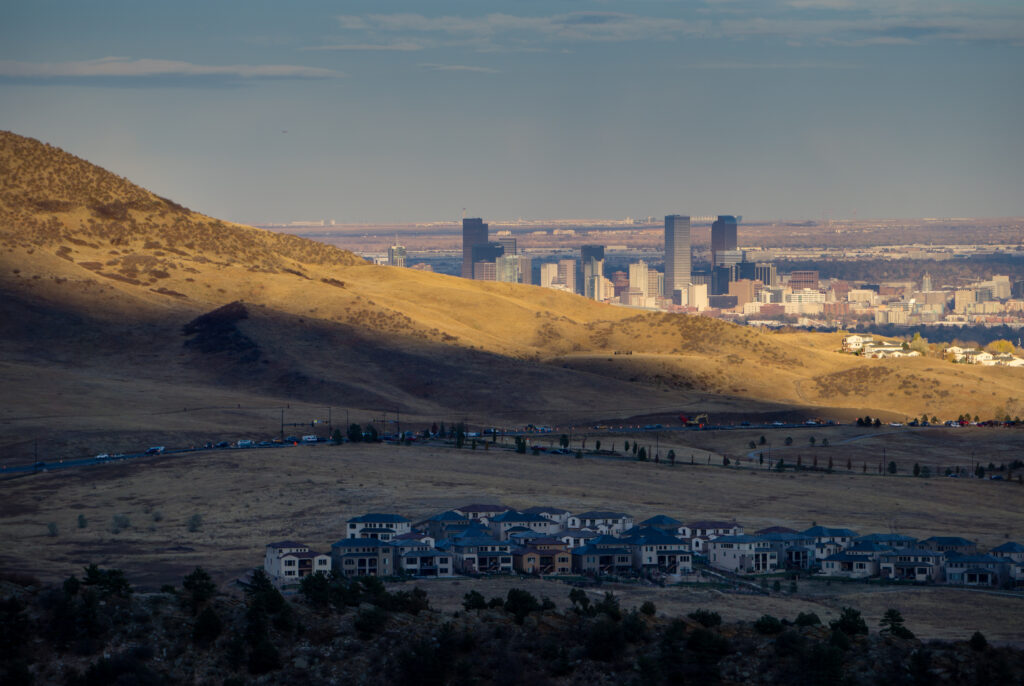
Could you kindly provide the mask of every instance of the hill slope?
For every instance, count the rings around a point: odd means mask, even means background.
[[[207,385],[256,393],[269,405],[290,399],[349,407],[397,409],[425,417],[466,416],[482,421],[543,419],[544,412],[575,419],[621,416],[696,407],[718,412],[800,406],[822,416],[841,407],[858,414],[955,416],[965,411],[989,417],[997,411],[1024,414],[1019,388],[1024,387],[1024,371],[948,365],[937,360],[866,360],[837,354],[837,336],[772,334],[701,317],[639,312],[537,287],[481,282],[368,264],[348,252],[308,240],[220,221],[191,211],[56,148],[10,133],[0,133],[0,287],[6,332],[0,343],[8,360],[25,365],[72,365],[78,374],[121,372],[124,378],[164,384],[168,403],[175,404],[173,384]],[[200,316],[235,301],[244,303],[245,315],[232,321],[226,335],[196,342],[197,331],[183,337],[183,327]]]

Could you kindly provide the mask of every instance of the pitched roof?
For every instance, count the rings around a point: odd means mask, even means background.
[[[973,555],[953,555],[948,557],[947,563],[962,563],[977,564],[982,563],[989,564],[993,563],[1000,564],[1005,564],[1009,562],[1006,558],[985,554],[977,554]]]
[[[400,515],[389,513],[368,513],[348,520],[349,523],[405,523],[411,521]]]
[[[818,525],[811,527],[802,533],[816,537],[849,537],[854,538],[858,536],[857,532],[844,528],[831,528]]]
[[[271,548],[308,548],[309,546],[305,544],[298,542],[290,540],[284,540],[278,542],[268,543],[266,547]]]
[[[883,553],[883,557],[904,556],[937,557],[936,558],[944,557],[943,553],[942,553],[928,549],[918,548],[904,548],[906,549],[888,551]]]
[[[425,521],[456,521],[467,520],[466,516],[453,510],[448,510],[446,511],[432,516]]]
[[[571,514],[570,511],[562,508],[546,506],[535,506],[522,510],[522,512],[530,514],[554,514],[558,515]]]
[[[682,522],[671,517],[659,514],[641,522],[640,523],[641,526],[668,527],[672,527],[674,528],[682,526]]]
[[[884,534],[883,532],[861,536],[855,539],[856,542],[874,542],[878,543],[893,542],[899,542],[914,543],[918,539],[908,536],[895,533]]]
[[[550,523],[550,520],[538,514],[528,513],[523,513],[512,510],[508,510],[491,518],[491,522],[533,522]]]
[[[735,528],[740,525],[735,521],[707,520],[700,520],[688,524],[687,527],[691,529],[726,529]]]
[[[287,557],[294,557],[302,559],[310,559],[326,555],[327,554],[311,551],[297,552],[292,552],[286,553],[281,556],[282,558]]]
[[[629,517],[629,515],[624,513],[608,511],[588,511],[575,515],[575,516],[582,519],[620,519]]]
[[[1018,544],[1020,543],[1010,541],[1002,544],[995,548],[993,548],[991,552],[1006,553],[1024,553],[1024,545]]]
[[[332,548],[346,548],[369,547],[379,548],[384,547],[389,547],[389,544],[378,539],[360,538],[354,538],[352,539],[343,539],[336,542],[331,545]]]
[[[763,538],[753,535],[735,535],[731,536],[724,536],[717,538],[709,543],[716,544],[714,545],[732,543],[736,544],[755,543],[768,543]]]
[[[496,512],[503,512],[512,509],[506,506],[498,504],[469,504],[469,505],[453,508],[456,512],[467,513],[471,512],[475,513]]]
[[[775,534],[794,534],[799,533],[795,530],[787,527],[779,526],[771,526],[759,530],[754,533],[758,535]]]
[[[943,536],[934,536],[920,542],[923,544],[926,543],[933,543],[937,545],[944,545],[961,547],[974,546],[975,543],[967,539],[961,537]]]
[[[787,542],[812,541],[814,537],[807,534],[796,532],[784,532],[779,532],[759,533],[755,534],[765,541],[772,542]]]
[[[893,547],[870,541],[861,541],[856,543],[852,546],[846,549],[846,552],[856,553],[857,552],[886,552],[892,550]]]

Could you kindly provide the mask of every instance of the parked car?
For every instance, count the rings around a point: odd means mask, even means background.
[[[161,454],[165,452],[165,446],[155,446],[150,448],[145,451],[145,455],[156,455]]]

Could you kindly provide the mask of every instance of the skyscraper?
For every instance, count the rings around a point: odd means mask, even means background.
[[[488,225],[483,222],[481,218],[463,218],[463,254],[462,277],[472,279],[473,277],[473,263],[472,248],[477,245],[486,244],[488,241]]]
[[[711,235],[712,266],[721,266],[718,257],[721,251],[735,251],[737,248],[737,222],[735,217],[730,215],[719,215],[717,220],[712,224]]]
[[[664,282],[665,294],[666,298],[672,298],[675,291],[685,290],[691,279],[690,224],[690,216],[668,215],[665,218],[665,275]]]
[[[397,245],[391,245],[388,251],[388,264],[392,266],[405,267],[407,256],[405,246]]]
[[[584,296],[593,299],[600,299],[601,285],[601,279],[603,279],[603,268],[605,249],[604,245],[582,245],[581,250],[581,258],[583,269],[583,278]]]

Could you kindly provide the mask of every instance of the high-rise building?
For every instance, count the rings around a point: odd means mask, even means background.
[[[766,286],[773,287],[778,285],[778,278],[777,269],[775,265],[771,263],[756,263],[754,278],[761,281]]]
[[[508,235],[496,237],[495,242],[500,243],[504,249],[504,255],[508,256],[517,254],[517,245],[516,238]]]
[[[582,245],[581,250],[581,257],[583,272],[583,278],[584,296],[591,299],[602,299],[603,287],[603,269],[605,249],[604,245]]]
[[[497,266],[495,262],[480,261],[473,264],[473,276],[474,280],[497,281]]]
[[[664,285],[666,297],[672,298],[675,291],[684,290],[690,282],[691,263],[690,240],[690,220],[689,216],[669,215],[665,217],[665,272]]]
[[[509,254],[502,254],[495,259],[496,271],[496,280],[501,282],[518,283],[530,283],[532,266],[531,260],[521,255]]]
[[[483,222],[481,218],[463,218],[463,223],[462,234],[463,242],[462,246],[463,250],[462,278],[473,278],[473,263],[472,250],[474,246],[488,243],[488,225]]]
[[[558,279],[559,267],[558,263],[544,263],[540,265],[540,287],[550,288]]]
[[[932,278],[929,272],[925,272],[922,278],[921,291],[926,292],[932,291]]]
[[[572,259],[567,259],[558,261],[558,280],[565,286],[567,290],[573,293],[577,293],[576,284],[576,260]]]
[[[649,295],[649,272],[647,262],[641,261],[629,264],[629,283],[630,287],[639,289],[641,295],[645,297]]]
[[[723,251],[735,251],[737,248],[737,221],[734,216],[726,215],[719,215],[716,221],[712,223],[711,236],[712,265],[716,266],[720,265],[718,258],[719,253]]]
[[[660,297],[664,290],[664,273],[652,269],[648,269],[648,284],[647,295],[650,297]]]
[[[390,266],[405,267],[407,256],[405,246],[397,245],[393,245],[389,247],[388,254],[388,263]]]

